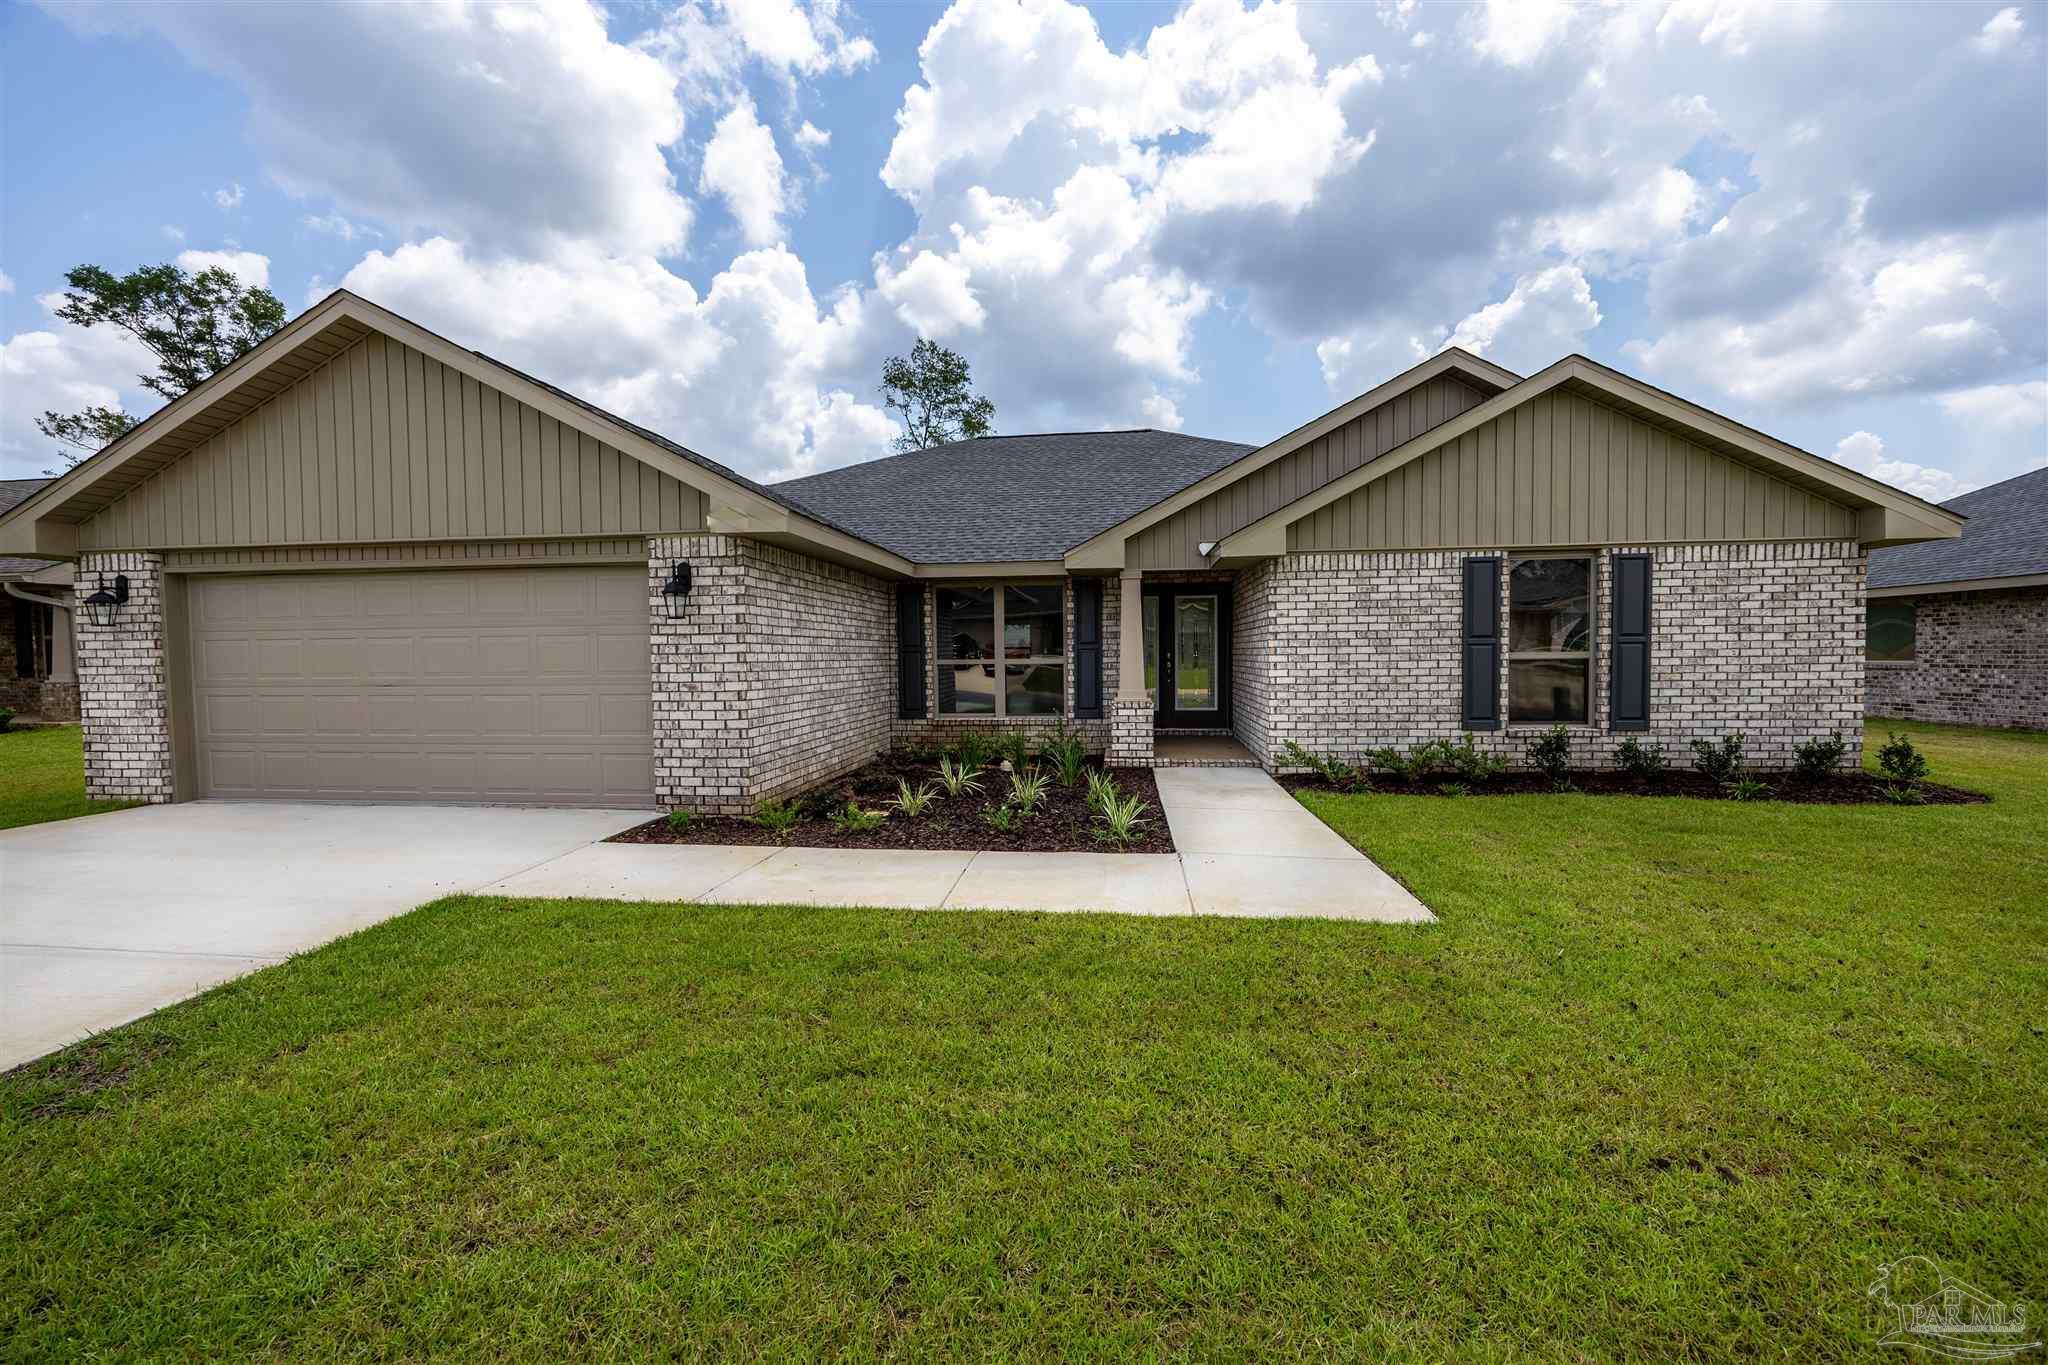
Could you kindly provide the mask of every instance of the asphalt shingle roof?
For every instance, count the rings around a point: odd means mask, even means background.
[[[1877,589],[2048,573],[2048,467],[1961,495],[1940,505],[1969,518],[1959,538],[1878,549],[1870,555],[1869,585]]]
[[[917,562],[974,562],[1051,559],[1251,452],[1254,446],[1149,429],[985,437],[871,461],[772,485],[771,490],[813,515]]]
[[[51,481],[46,478],[0,480],[0,514],[4,514]],[[0,557],[0,578],[27,573],[49,567],[50,561],[15,557]]]

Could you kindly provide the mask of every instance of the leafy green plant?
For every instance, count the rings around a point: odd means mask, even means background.
[[[1014,804],[1021,813],[1027,816],[1033,814],[1045,798],[1050,782],[1049,775],[1035,765],[1014,771],[1011,775],[1010,790],[1008,802]]]
[[[1769,795],[1771,789],[1767,784],[1757,779],[1745,777],[1729,782],[1724,790],[1731,800],[1746,801],[1760,799]]]
[[[785,837],[802,818],[802,808],[799,802],[769,799],[758,803],[754,812],[753,819],[755,823],[780,837]]]
[[[1476,786],[1489,782],[1500,775],[1506,768],[1506,761],[1496,754],[1480,749],[1471,735],[1466,734],[1459,745],[1440,743],[1440,751],[1459,781],[1450,785]]]
[[[1731,732],[1718,742],[1695,738],[1690,745],[1695,755],[1694,767],[1717,785],[1725,785],[1736,780],[1742,774],[1744,754],[1744,735],[1740,732]]]
[[[983,821],[993,829],[1002,833],[1010,833],[1015,826],[1017,815],[1016,809],[1005,803],[996,806],[984,805],[980,813]]]
[[[940,782],[949,797],[959,797],[965,793],[981,791],[980,765],[961,760],[942,757],[940,761]]]
[[[1033,741],[1027,736],[1019,734],[1010,734],[997,741],[996,748],[1002,759],[1010,764],[1012,771],[1021,770],[1031,764],[1036,752]]]
[[[1461,797],[1469,794],[1470,788],[1466,784],[1458,782],[1445,782],[1440,784],[1438,789],[1441,794],[1448,797]]]
[[[924,813],[937,799],[937,791],[934,783],[928,780],[913,788],[907,779],[898,778],[898,795],[891,804],[907,818],[916,818]]]
[[[1092,811],[1100,815],[1104,803],[1116,797],[1120,792],[1113,774],[1105,769],[1091,769],[1086,772],[1088,791],[1086,805]]]
[[[14,709],[6,707],[0,707],[0,733],[5,733],[10,729],[16,714]]]
[[[1126,849],[1142,837],[1142,827],[1150,822],[1144,818],[1151,805],[1133,793],[1107,799],[1098,813],[1103,828],[1094,833],[1098,840]]]
[[[1459,751],[1445,741],[1430,740],[1417,743],[1405,754],[1397,747],[1385,747],[1369,751],[1366,758],[1372,767],[1405,782],[1421,784],[1429,781],[1432,777],[1458,771]],[[1482,758],[1475,745],[1473,752],[1475,762]]]
[[[849,835],[869,832],[878,827],[887,819],[887,810],[871,810],[860,807],[856,801],[848,799],[843,806],[831,812],[828,817],[833,825],[840,833]]]
[[[1557,791],[1571,790],[1572,785],[1569,778],[1571,756],[1569,732],[1562,723],[1551,727],[1529,741],[1526,753],[1530,765],[1548,779],[1553,789]]]
[[[670,832],[678,834],[686,832],[691,822],[692,817],[689,811],[681,809],[677,809],[669,812],[666,817],[665,823]]]
[[[1305,768],[1316,774],[1321,781],[1336,790],[1344,791],[1361,789],[1369,785],[1368,775],[1362,770],[1333,756],[1322,755],[1307,750],[1296,741],[1288,740],[1283,747],[1286,765]]]
[[[1880,768],[1894,783],[1915,784],[1927,778],[1930,769],[1926,759],[1906,736],[1888,732],[1888,742],[1880,748],[1878,756]]]
[[[1663,774],[1669,763],[1662,743],[1646,744],[1632,736],[1622,741],[1616,750],[1615,759],[1618,768],[1629,775],[1638,778],[1650,778]]]
[[[1893,804],[1906,805],[1919,805],[1925,802],[1924,793],[1914,784],[1903,782],[1893,782],[1882,785],[1880,789],[1887,800]]]
[[[1061,785],[1071,786],[1080,781],[1086,768],[1088,752],[1084,740],[1062,721],[1054,736],[1041,746],[1040,757],[1050,764]]]
[[[1795,747],[1795,773],[1802,781],[1813,782],[1825,780],[1836,773],[1847,750],[1847,746],[1838,730],[1826,738],[1815,738],[1804,741]]]
[[[961,766],[971,769],[977,769],[987,766],[995,748],[986,735],[977,730],[969,729],[960,734],[951,751]]]

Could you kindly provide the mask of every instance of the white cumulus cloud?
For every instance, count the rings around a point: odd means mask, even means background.
[[[177,254],[176,264],[190,274],[213,268],[225,269],[247,288],[267,288],[270,276],[270,258],[254,251],[230,249],[212,250],[188,249]]]
[[[1831,457],[1850,468],[1922,498],[1938,503],[1970,491],[1978,485],[1962,481],[1951,472],[1886,457],[1883,440],[1871,432],[1858,430],[1839,441]]]
[[[741,101],[721,118],[704,153],[699,188],[723,198],[749,246],[762,246],[782,239],[782,216],[788,211],[790,187],[771,131],[759,121],[751,101]]]

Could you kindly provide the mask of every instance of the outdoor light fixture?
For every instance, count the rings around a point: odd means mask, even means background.
[[[107,585],[106,575],[102,574],[99,579],[99,587],[83,600],[82,606],[88,620],[95,626],[106,627],[113,625],[120,606],[126,603],[129,597],[129,581],[125,575],[116,574],[111,591]]]
[[[691,567],[687,561],[677,561],[672,568],[660,591],[667,618],[673,620],[681,619],[692,587]]]

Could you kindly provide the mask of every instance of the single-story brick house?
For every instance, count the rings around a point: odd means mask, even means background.
[[[1867,708],[1870,715],[1993,726],[2048,729],[2048,467],[1952,499],[1941,506],[1969,519],[1961,537],[1874,551],[1870,558],[1867,619]]]
[[[1341,754],[1464,734],[1515,758],[1537,728],[1566,723],[1584,763],[1606,762],[1620,732],[1667,743],[1742,729],[1766,766],[1815,733],[1857,737],[1863,709],[1863,586],[1869,548],[1957,536],[1963,518],[1575,355],[1526,378],[1450,349],[1261,447],[1145,430],[983,438],[768,486],[342,291],[0,518],[0,553],[76,561],[83,613],[77,648],[90,789],[95,796],[523,802],[732,810],[830,778],[893,744],[961,730],[1078,726],[1118,764],[1150,764],[1161,732],[1231,734],[1269,767],[1289,740]]]

